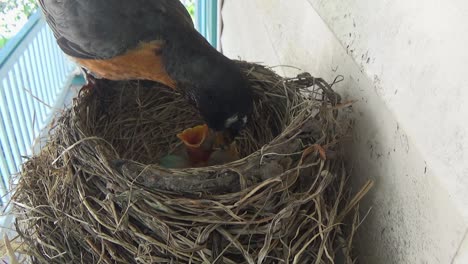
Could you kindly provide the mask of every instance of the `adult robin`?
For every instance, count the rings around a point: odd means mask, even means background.
[[[252,92],[243,73],[237,65],[214,48],[195,30],[191,17],[181,2],[177,0],[39,0],[47,22],[51,28],[60,48],[75,61],[94,76],[111,80],[152,80],[180,90],[193,102],[210,128],[232,138],[245,126],[252,108]]]

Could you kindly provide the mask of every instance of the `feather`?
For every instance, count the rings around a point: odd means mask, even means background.
[[[194,30],[193,22],[187,10],[179,0],[114,0],[39,0],[45,18],[56,38],[58,44],[65,53],[70,56],[83,59],[108,59],[122,54],[141,43],[156,40],[163,40],[169,38],[174,34],[184,34],[179,30],[184,29]]]

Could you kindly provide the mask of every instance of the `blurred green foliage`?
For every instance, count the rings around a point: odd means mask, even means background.
[[[186,7],[188,11],[192,18],[193,19],[194,19],[195,13],[195,4],[193,1],[191,2],[187,4],[186,3]]]
[[[0,0],[0,17],[1,15],[0,24],[0,49],[4,46],[12,34],[14,35],[18,29],[18,23],[27,19],[38,7],[37,0]]]
[[[6,43],[8,39],[6,37],[2,36],[0,36],[0,48],[2,48]]]
[[[28,17],[37,9],[38,5],[37,0],[1,0],[0,3],[0,12],[4,14],[15,10],[19,10],[22,14]]]

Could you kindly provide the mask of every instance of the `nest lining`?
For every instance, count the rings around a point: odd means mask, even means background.
[[[352,200],[346,190],[346,178],[339,141],[343,134],[336,121],[339,108],[339,96],[323,81],[306,74],[293,79],[284,79],[265,67],[240,61],[255,92],[255,107],[252,120],[237,142],[243,158],[228,164],[200,168],[166,169],[157,165],[158,160],[180,144],[175,135],[184,129],[202,123],[195,109],[178,93],[154,83],[146,82],[100,82],[102,89],[83,92],[74,103],[73,108],[67,111],[58,119],[48,142],[41,152],[25,163],[14,200],[17,213],[16,228],[24,245],[22,251],[36,263],[333,263],[338,260],[352,263],[351,247],[353,224],[347,232],[339,225],[357,204],[365,189]]]

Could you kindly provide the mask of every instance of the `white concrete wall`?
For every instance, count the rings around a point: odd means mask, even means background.
[[[355,186],[369,178],[375,180],[376,185],[364,203],[364,208],[373,208],[359,232],[361,263],[451,263],[468,264],[468,88],[465,80],[468,76],[468,2],[460,0],[384,0],[380,1],[368,0],[347,1],[339,0],[224,0],[223,14],[222,50],[228,56],[271,65],[292,65],[331,81],[337,73],[344,75],[345,81],[339,84],[339,91],[350,99],[358,99],[352,114],[356,121],[352,144],[349,148]],[[292,68],[277,68],[280,73],[290,75],[297,73]]]

